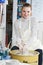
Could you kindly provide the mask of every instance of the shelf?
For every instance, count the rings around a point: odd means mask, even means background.
[[[24,5],[23,4],[19,4],[16,6],[20,7]]]
[[[18,0],[18,4],[24,4],[26,1],[27,0]]]
[[[25,0],[18,0],[17,7],[17,18],[20,18],[21,16],[21,11],[23,4],[27,1]]]

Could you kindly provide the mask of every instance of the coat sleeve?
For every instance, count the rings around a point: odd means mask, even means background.
[[[38,49],[42,48],[41,45],[42,47],[41,42],[38,38],[38,22],[34,17],[31,21],[31,36],[29,40],[27,42],[26,46],[23,46],[26,48],[32,50],[33,49],[34,50],[40,48]]]
[[[37,38],[38,28],[38,21],[34,18],[32,18],[31,21],[31,31],[32,33],[31,34],[32,38],[35,37]]]
[[[14,24],[14,42],[13,40],[14,44],[11,45],[14,46],[18,46],[19,44],[20,42],[21,44],[21,35],[19,31],[19,21],[17,19]]]

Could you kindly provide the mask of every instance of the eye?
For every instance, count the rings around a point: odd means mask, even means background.
[[[24,10],[23,12],[25,12]]]
[[[30,12],[29,10],[28,13]]]

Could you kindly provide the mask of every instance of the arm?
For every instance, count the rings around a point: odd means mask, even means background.
[[[38,21],[35,20],[35,18],[30,21],[32,21],[31,24],[31,35],[30,39],[26,42],[27,44],[23,47],[31,50],[33,49],[36,50],[34,49],[42,47],[41,46],[41,42],[38,38],[38,34],[37,36],[38,32]],[[40,47],[38,47],[38,46],[39,46]]]
[[[14,46],[17,46],[21,48],[22,47],[21,42],[21,34],[19,26],[19,21],[17,19],[14,24],[14,36],[15,34],[14,39]]]

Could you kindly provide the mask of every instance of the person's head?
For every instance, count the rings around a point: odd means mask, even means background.
[[[32,13],[32,7],[29,3],[25,3],[22,7],[22,12],[21,13],[22,17],[26,19],[30,17]]]

